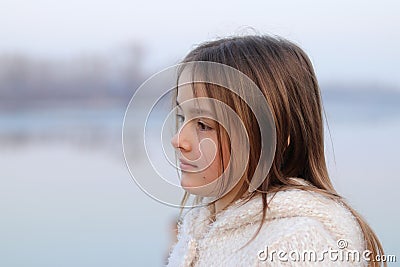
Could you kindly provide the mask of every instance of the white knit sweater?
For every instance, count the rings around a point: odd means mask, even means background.
[[[241,250],[237,250],[253,237],[262,218],[262,203],[261,194],[243,205],[243,200],[237,201],[217,215],[215,223],[209,220],[211,209],[205,206],[191,209],[184,217],[182,223],[178,225],[178,239],[169,256],[168,266],[296,266],[365,266],[366,262],[363,258],[362,253],[365,249],[365,243],[361,229],[350,211],[342,205],[318,193],[296,189],[291,189],[278,192],[271,200],[271,196],[267,197],[269,205],[266,216],[266,221],[255,239]],[[351,261],[356,258],[357,250],[360,254],[360,260]],[[351,260],[346,260],[347,256]]]

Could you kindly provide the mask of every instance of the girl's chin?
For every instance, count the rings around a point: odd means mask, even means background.
[[[187,192],[194,195],[206,197],[217,197],[218,194],[216,188],[216,181],[214,181],[208,184],[204,183],[194,183],[199,180],[203,182],[203,177],[188,177],[182,176],[181,183],[181,187]]]
[[[199,178],[194,177],[190,177],[190,175],[185,175],[187,174],[183,175],[182,174],[181,183],[182,188],[186,190],[186,191],[190,191],[200,187],[203,185],[201,184],[195,184],[195,181],[199,179]]]

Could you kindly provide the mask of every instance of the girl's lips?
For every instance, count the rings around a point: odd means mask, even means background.
[[[178,160],[180,161],[180,169],[185,170],[194,170],[198,167],[182,159]]]

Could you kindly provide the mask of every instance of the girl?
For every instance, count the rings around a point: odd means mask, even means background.
[[[180,160],[181,185],[186,191],[181,204],[186,205],[190,195],[196,195],[194,205],[178,222],[178,240],[169,255],[168,266],[232,266],[293,265],[306,266],[314,264],[326,266],[334,265],[379,266],[379,262],[373,261],[383,254],[383,249],[377,237],[362,217],[341,198],[332,186],[325,163],[323,133],[322,106],[319,86],[310,60],[298,46],[282,38],[267,36],[242,36],[222,39],[202,44],[189,53],[182,64],[193,62],[212,62],[233,68],[247,77],[256,85],[266,102],[257,102],[260,96],[253,96],[254,109],[236,93],[220,85],[203,82],[179,83],[175,91],[178,126],[178,130],[171,141]],[[231,85],[237,82],[236,76],[203,68],[183,67],[178,74],[180,80],[200,74],[203,78],[209,75],[217,77]],[[266,173],[260,172],[258,166],[269,159],[263,153],[262,127],[272,121],[275,127],[270,136],[275,142],[268,146],[274,153]],[[257,109],[264,111],[261,121],[256,117]],[[240,122],[239,126],[227,110],[231,110]],[[272,120],[262,121],[269,113]],[[247,162],[243,168],[238,168],[240,162]],[[223,104],[229,108],[222,109]]]

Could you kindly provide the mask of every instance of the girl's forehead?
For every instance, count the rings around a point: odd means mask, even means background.
[[[206,95],[205,85],[201,76],[198,72],[194,71],[193,70],[191,66],[186,66],[181,73],[178,78],[178,96],[180,95],[188,98],[192,98],[195,97],[192,92],[195,92],[196,96],[201,97],[206,97],[207,93]]]
[[[178,86],[177,91],[177,100],[180,104],[181,103],[187,100],[195,98],[194,97],[193,89],[191,84],[185,84],[183,85]]]
[[[185,85],[179,86],[177,90],[178,92],[176,101],[179,108],[186,112],[194,114],[206,114],[213,115],[212,108],[212,99],[206,96],[205,90],[200,89],[199,91],[196,87],[196,95],[194,95],[193,90],[193,84],[187,84]]]
[[[192,99],[199,97],[208,97],[204,88],[204,85],[200,83],[196,83],[192,84],[193,83],[186,83],[188,84],[179,85],[177,89],[177,98],[178,102],[182,102],[187,100]]]

